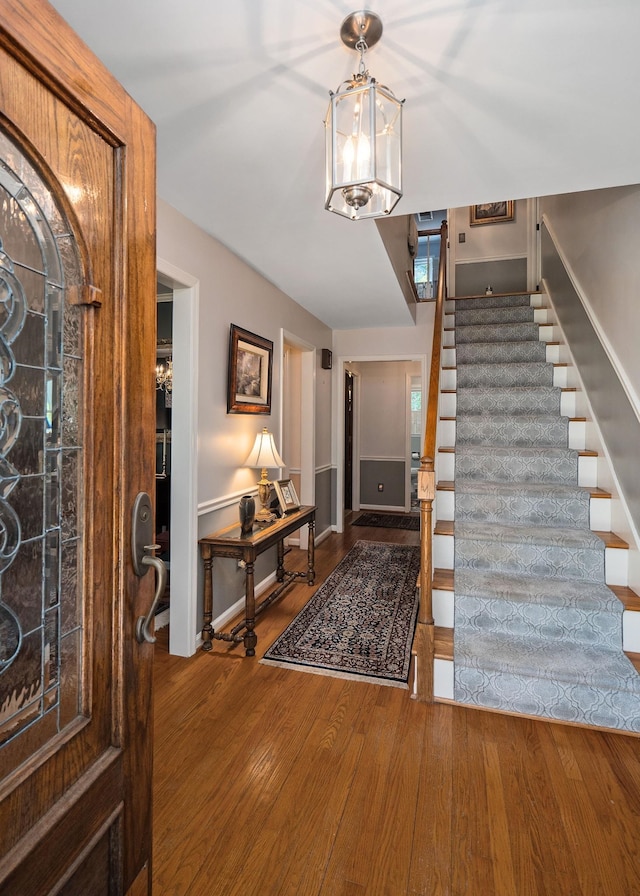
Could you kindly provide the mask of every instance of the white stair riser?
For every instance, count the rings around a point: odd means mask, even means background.
[[[539,328],[539,340],[545,342],[555,342],[560,340],[561,336],[559,328],[551,324],[541,324]]]
[[[623,649],[629,652],[640,653],[640,612],[625,610],[623,614]]]
[[[444,700],[454,700],[454,665],[452,660],[445,660],[436,658],[434,661],[434,698]]]
[[[605,583],[609,585],[615,585],[628,586],[628,572],[629,550],[620,548],[613,548],[607,547],[605,551]]]
[[[439,627],[454,628],[454,595],[452,591],[437,589],[433,589],[432,594],[432,608],[434,619],[434,624]]]
[[[456,371],[455,369],[449,369],[447,370],[442,370],[440,377],[440,385],[442,390],[455,389],[457,380]]]
[[[453,569],[454,551],[454,538],[451,536],[437,534],[433,536],[433,568]]]

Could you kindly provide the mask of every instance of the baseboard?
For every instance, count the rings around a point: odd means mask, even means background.
[[[382,513],[393,512],[399,512],[403,513],[407,512],[404,505],[400,506],[390,505],[378,505],[360,504],[360,510],[364,510]]]

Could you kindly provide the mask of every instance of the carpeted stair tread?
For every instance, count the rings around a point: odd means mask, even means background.
[[[456,444],[465,443],[504,446],[568,447],[568,418],[559,415],[539,414],[461,414],[456,423]]]
[[[580,644],[563,643],[533,638],[519,639],[495,633],[477,634],[465,640],[464,646],[456,652],[456,662],[463,666],[506,672],[523,676],[572,683],[584,684],[605,690],[611,688],[619,689],[638,698],[637,707],[640,713],[640,678],[624,653]],[[635,721],[640,725],[640,714]]]
[[[509,296],[503,295],[491,295],[472,298],[455,299],[455,312],[470,309],[499,308],[527,307],[531,307],[530,295]]]
[[[560,409],[561,389],[553,386],[458,386],[457,392],[456,409],[458,415],[483,413],[488,414],[559,414]]]
[[[454,587],[457,593],[494,600],[502,599],[518,602],[577,608],[584,610],[604,610],[620,616],[623,608],[620,601],[612,590],[602,583],[591,583],[568,578],[556,577],[552,580],[534,576],[514,575],[492,571],[488,572],[471,569],[460,569],[455,572]]]
[[[505,323],[534,322],[534,309],[530,306],[513,306],[509,307],[486,308],[482,309],[476,308],[456,310],[455,315],[455,327],[471,325],[484,325],[496,323]]]
[[[546,344],[536,338],[528,341],[496,341],[456,343],[456,362],[459,369],[461,365],[469,364],[490,363],[497,364],[501,363],[540,362],[546,363]]]
[[[509,446],[458,444],[455,450],[455,472],[456,486],[459,481],[468,479],[476,481],[487,479],[494,481],[544,482],[564,484],[577,483],[578,453],[575,449],[555,447]]]
[[[554,547],[585,548],[604,552],[604,542],[590,529],[559,526],[522,526],[470,521],[461,521],[455,520],[455,538],[485,542],[494,542],[514,544],[537,544]]]
[[[577,529],[566,527],[503,525],[497,523],[460,521],[456,517],[455,526],[454,555],[455,568],[468,567],[479,570],[491,570],[520,575],[530,574],[549,578],[559,576],[594,582],[603,581],[605,549],[604,542],[588,529]]]
[[[563,525],[589,528],[590,506],[590,492],[577,486],[542,483],[531,483],[475,482],[471,480],[460,480],[455,487],[456,515],[457,520],[471,520],[492,522],[509,521],[516,524],[539,525],[550,525],[562,515]]]
[[[489,363],[470,364],[462,364],[457,370],[457,387],[502,386],[551,386],[553,382],[553,365],[549,363],[531,362],[512,362],[503,364]]]
[[[484,343],[511,342],[527,340],[534,341],[539,339],[539,325],[535,322],[500,323],[485,325],[478,325],[456,326],[455,333],[455,339],[456,345],[467,343]]]

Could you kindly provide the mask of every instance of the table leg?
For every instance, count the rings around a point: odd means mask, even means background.
[[[253,562],[246,562],[245,572],[246,572],[245,580],[246,584],[245,597],[245,619],[246,631],[244,636],[245,656],[254,656],[257,637],[254,630],[255,622],[255,603],[254,580],[254,566]]]
[[[213,570],[213,556],[211,546],[207,545],[201,545],[201,553],[204,563],[204,594],[203,607],[202,650],[209,651],[212,649],[212,640],[214,632],[212,625],[213,583],[212,584]]]
[[[315,581],[315,518],[313,518],[309,521],[308,528],[308,555],[307,559],[308,563],[307,581],[309,585],[313,585]]]
[[[285,574],[284,561],[284,540],[280,539],[277,544],[277,566],[276,577],[278,582],[283,582]]]

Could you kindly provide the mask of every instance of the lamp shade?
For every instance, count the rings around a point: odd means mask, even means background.
[[[265,427],[261,432],[256,435],[255,442],[251,451],[245,462],[245,466],[261,469],[264,468],[280,468],[285,466],[284,462],[277,451],[273,434],[272,435]]]

